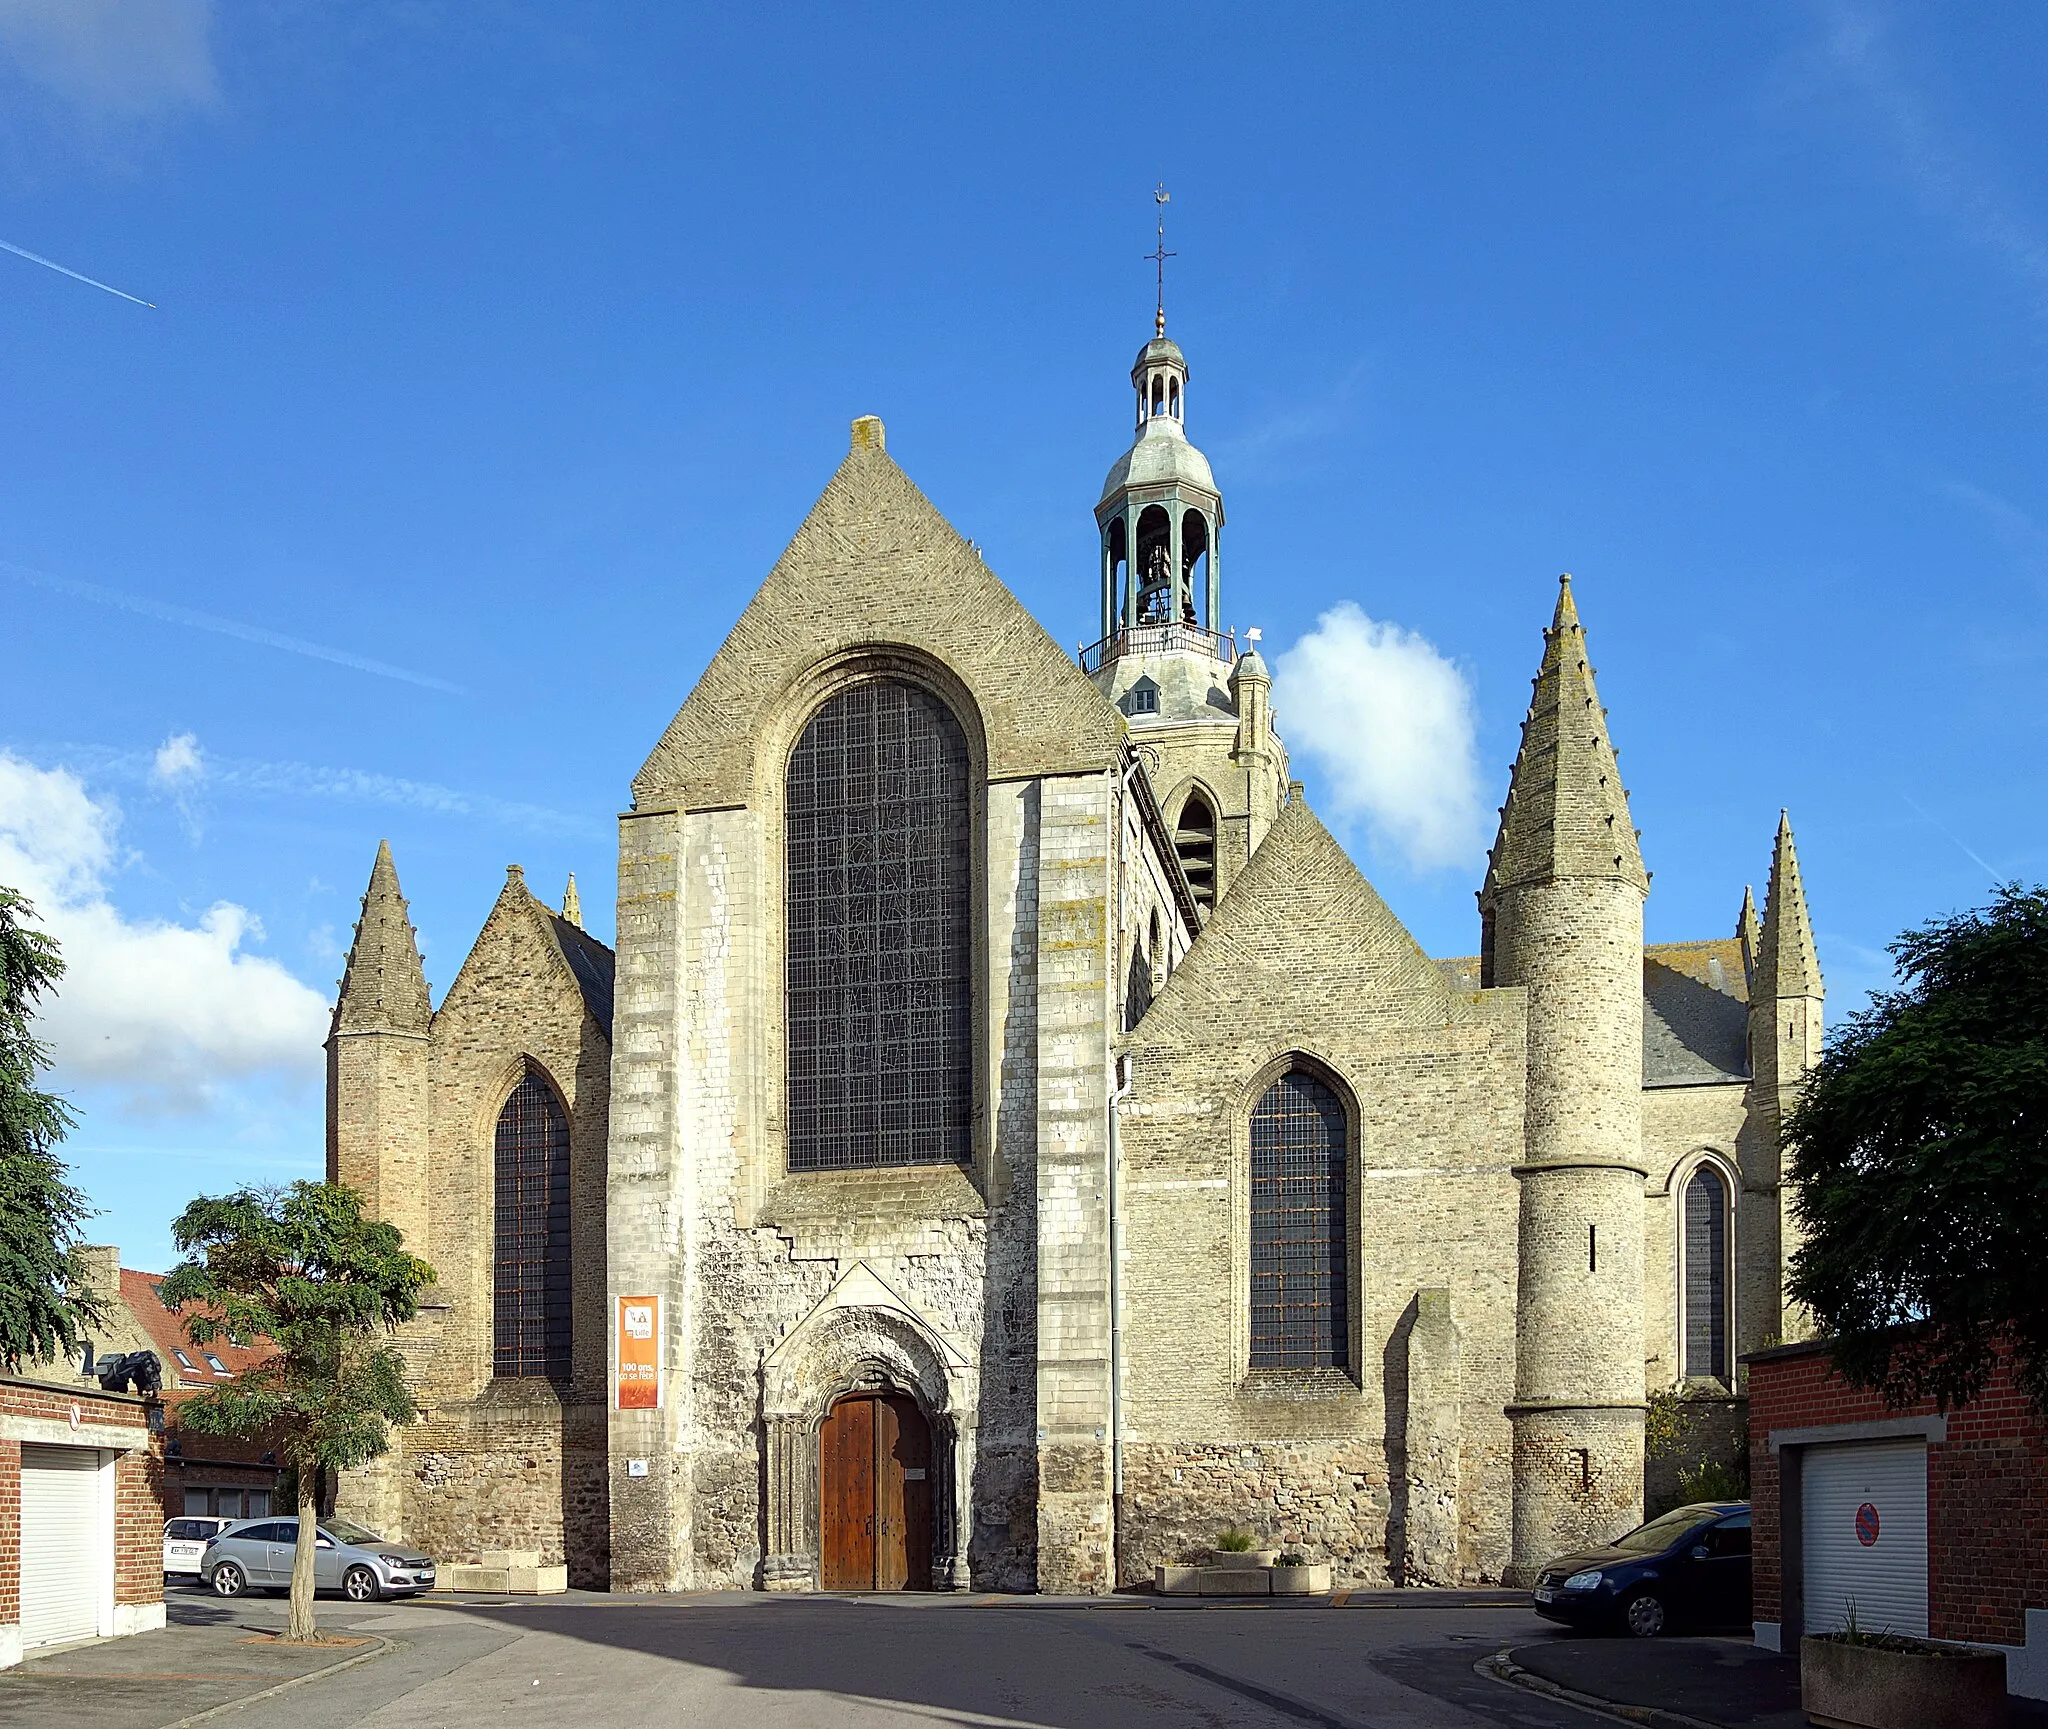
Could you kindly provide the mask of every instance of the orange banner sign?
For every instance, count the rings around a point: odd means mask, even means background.
[[[660,1296],[622,1296],[617,1299],[616,1336],[616,1407],[621,1410],[652,1410],[661,1408],[660,1354],[662,1337]]]

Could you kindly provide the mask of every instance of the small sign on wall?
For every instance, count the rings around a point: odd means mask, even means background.
[[[619,1410],[653,1410],[661,1408],[661,1298],[657,1295],[617,1297],[615,1340],[615,1403]]]

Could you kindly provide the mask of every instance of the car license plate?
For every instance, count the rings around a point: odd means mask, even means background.
[[[1534,1593],[1534,1600],[1539,1603],[1550,1603],[1554,1601],[1555,1595],[1554,1591],[1549,1588],[1539,1588]]]

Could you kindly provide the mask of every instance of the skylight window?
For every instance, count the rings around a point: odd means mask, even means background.
[[[218,1356],[210,1352],[203,1353],[214,1374],[225,1376],[231,1373]]]
[[[173,1348],[173,1353],[181,1367],[188,1369],[196,1369],[195,1365],[182,1349]]]

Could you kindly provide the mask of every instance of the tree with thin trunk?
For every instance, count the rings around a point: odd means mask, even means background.
[[[49,1055],[33,1034],[32,1019],[38,999],[55,987],[65,969],[56,942],[32,924],[33,906],[17,892],[0,885],[0,1367],[13,1371],[23,1362],[45,1362],[79,1351],[87,1327],[103,1318],[100,1305],[88,1288],[77,1250],[80,1227],[93,1211],[83,1194],[66,1180],[69,1172],[54,1150],[75,1121],[62,1099],[38,1085]]]
[[[2048,1278],[2043,1271],[2043,1243],[2048,1240],[2048,891],[2014,885],[1999,890],[1990,904],[1907,931],[1892,946],[1900,980],[1836,1033],[1785,1126],[1793,1154],[1789,1174],[1804,1240],[1794,1256],[1787,1289],[1832,1340],[1835,1366],[1848,1382],[1880,1391],[1896,1407],[1929,1397],[1947,1411],[1981,1395],[2003,1350],[2010,1350],[2020,1387],[2039,1411],[2048,1412]]]
[[[320,1472],[360,1466],[387,1450],[390,1424],[410,1421],[416,1413],[392,1330],[415,1316],[419,1294],[436,1276],[425,1262],[406,1252],[397,1227],[364,1218],[360,1195],[343,1185],[302,1181],[283,1189],[252,1189],[192,1202],[173,1226],[174,1241],[187,1258],[162,1282],[163,1301],[184,1312],[186,1333],[201,1347],[218,1338],[275,1344],[275,1353],[227,1382],[214,1384],[180,1405],[180,1425],[202,1433],[266,1437],[298,1477],[298,1522],[286,1639],[314,1640],[314,1565]]]

